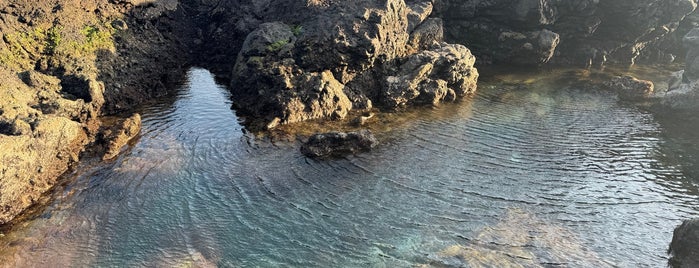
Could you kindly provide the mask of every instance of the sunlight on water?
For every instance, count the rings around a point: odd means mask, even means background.
[[[81,172],[44,214],[0,240],[3,266],[88,267],[136,266],[183,267],[417,267],[506,266],[546,267],[559,265],[577,267],[664,267],[672,230],[683,218],[699,215],[695,178],[687,177],[686,164],[667,157],[675,147],[653,115],[619,103],[613,94],[535,78],[522,87],[503,82],[483,82],[473,102],[418,110],[405,115],[411,122],[391,129],[391,121],[373,128],[383,129],[382,144],[373,152],[343,159],[320,161],[304,158],[294,143],[270,143],[245,135],[231,107],[226,89],[216,85],[210,72],[193,68],[177,99],[142,109],[144,124],[141,140],[115,162]]]

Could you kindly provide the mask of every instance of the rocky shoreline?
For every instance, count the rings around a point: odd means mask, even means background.
[[[476,91],[479,74],[475,63],[529,66],[560,64],[579,66],[600,66],[608,63],[669,62],[685,51],[678,48],[681,37],[699,21],[696,14],[697,2],[689,0],[633,0],[515,1],[382,0],[341,1],[325,0],[264,1],[164,0],[98,0],[75,2],[68,1],[10,0],[0,4],[0,138],[0,225],[6,224],[33,204],[56,183],[57,178],[78,162],[85,149],[100,150],[105,159],[112,158],[126,142],[137,135],[136,118],[131,116],[134,106],[167,95],[183,77],[188,66],[200,66],[211,70],[229,83],[235,110],[246,119],[246,126],[253,130],[272,129],[281,125],[317,119],[333,120],[368,111],[392,111],[411,106],[426,106],[463,99]],[[108,115],[131,117],[130,123],[105,124],[103,118]]]

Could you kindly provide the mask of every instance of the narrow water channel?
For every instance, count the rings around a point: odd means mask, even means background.
[[[416,111],[412,122],[382,135],[382,144],[372,152],[337,160],[317,161],[303,157],[294,143],[268,143],[245,134],[230,106],[227,90],[216,84],[209,71],[193,68],[176,99],[141,110],[144,124],[141,140],[111,164],[81,171],[41,216],[0,239],[0,259],[4,266],[26,265],[52,267],[217,267],[455,267],[484,264],[499,267],[516,264],[528,267],[665,267],[667,260],[666,252],[674,227],[685,217],[699,216],[698,186],[682,162],[671,156],[679,147],[652,115],[632,106],[619,104],[614,94],[544,80],[517,90],[494,82],[483,82],[473,102]]]

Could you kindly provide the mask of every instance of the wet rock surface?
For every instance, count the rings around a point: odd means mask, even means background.
[[[671,267],[680,268],[699,267],[699,219],[685,220],[683,223],[674,230],[674,234],[668,251],[672,256],[669,263]]]
[[[104,160],[114,159],[121,151],[124,146],[139,135],[141,128],[141,117],[139,114],[135,114],[106,130],[102,134],[102,138],[106,144],[106,150],[102,158]]]
[[[645,80],[641,80],[631,76],[619,76],[611,78],[611,80],[605,83],[605,86],[619,93],[621,97],[628,98],[645,98],[649,97],[653,94],[654,90],[654,86],[653,82]]]
[[[309,137],[308,141],[303,144],[300,150],[305,156],[315,158],[341,157],[362,152],[368,151],[378,145],[378,142],[374,135],[369,130],[361,130],[357,132],[342,133],[344,132],[334,132],[318,134]]]

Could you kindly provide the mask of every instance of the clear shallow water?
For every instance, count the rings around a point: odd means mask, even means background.
[[[177,99],[143,110],[144,128],[139,142],[112,164],[82,170],[75,181],[57,193],[58,198],[39,218],[0,239],[1,261],[6,266],[45,266],[278,267],[440,267],[521,265],[527,267],[565,266],[570,267],[664,267],[672,230],[683,218],[699,216],[697,184],[681,146],[694,138],[675,128],[668,132],[651,114],[618,103],[614,95],[543,80],[534,81],[525,89],[485,81],[473,102],[412,112],[412,122],[380,136],[382,144],[373,152],[343,159],[318,162],[301,156],[296,144],[263,142],[245,134],[230,107],[227,92],[204,70],[194,68]]]

